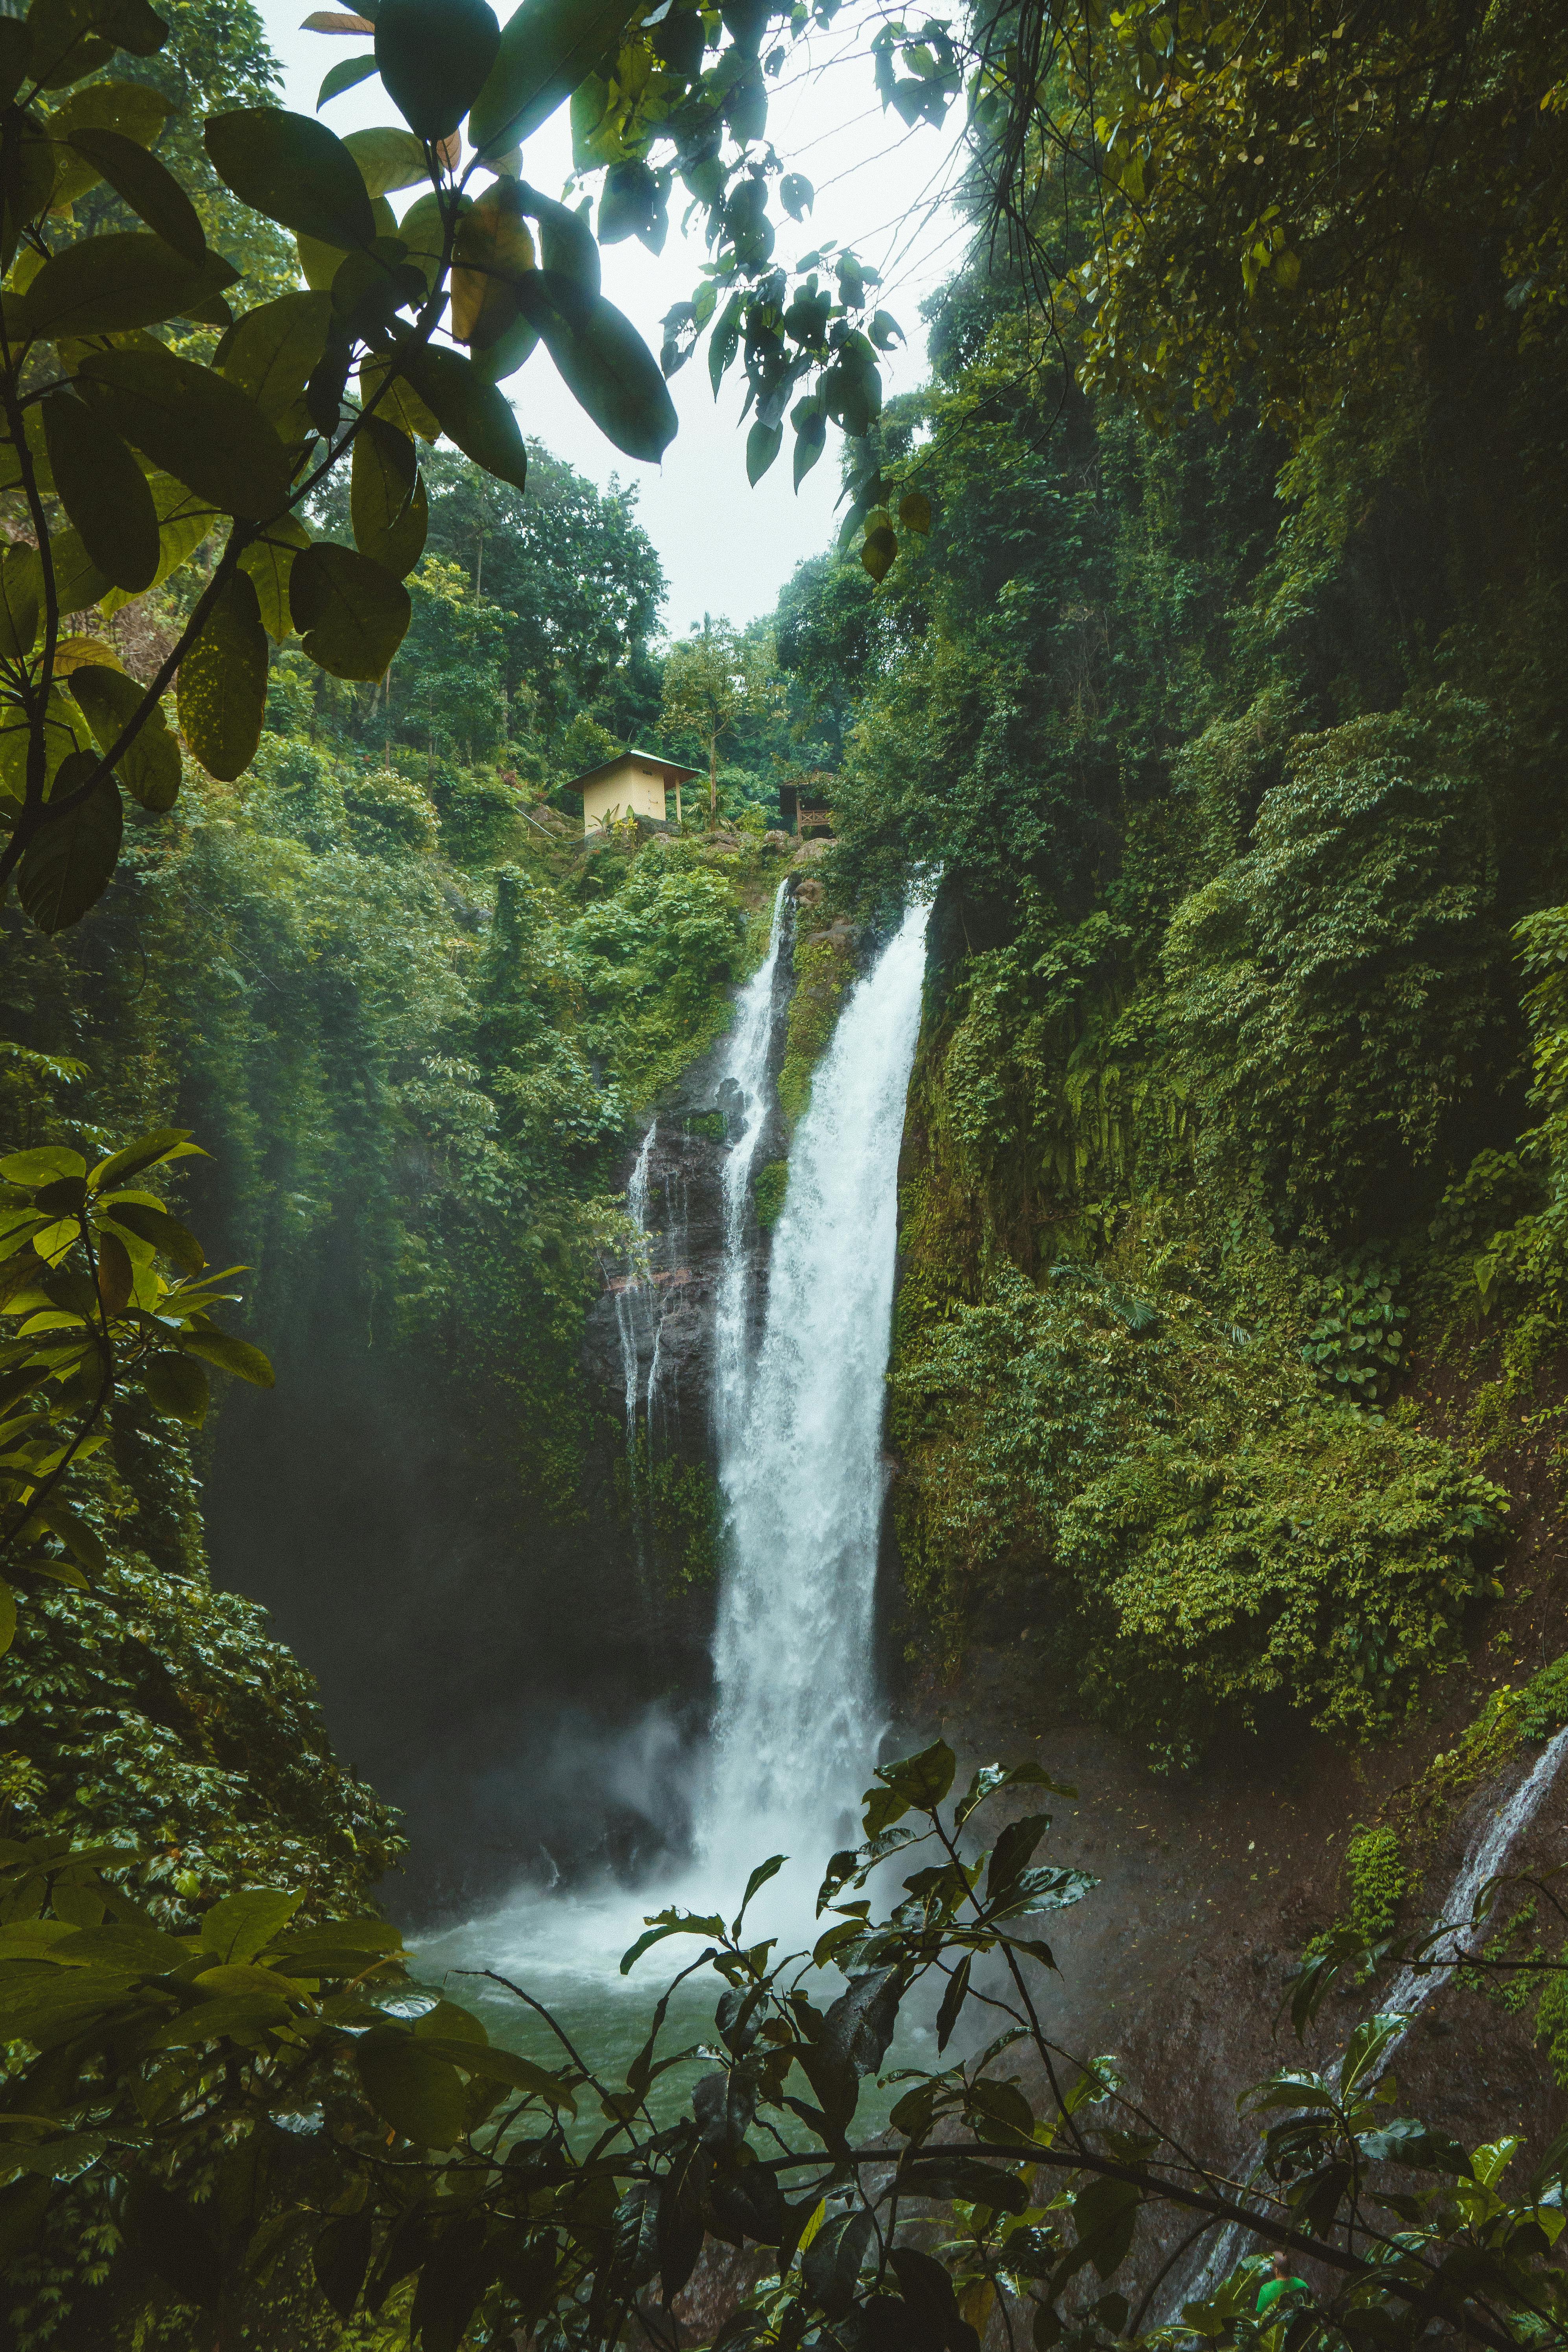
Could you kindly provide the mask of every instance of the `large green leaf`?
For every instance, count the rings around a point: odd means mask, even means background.
[[[8,166],[0,185],[4,199],[4,226],[0,242],[0,259],[8,269],[16,255],[23,227],[35,221],[53,200],[60,149],[22,120]]]
[[[521,489],[526,486],[527,450],[510,404],[495,386],[485,382],[468,361],[454,352],[426,347],[415,349],[399,357],[398,367],[449,439],[484,470]]]
[[[130,448],[102,416],[67,387],[47,395],[42,408],[54,487],[92,560],[115,585],[132,591],[145,590],[155,576],[160,552],[159,522],[146,479]]]
[[[377,681],[383,677],[406,631],[411,613],[410,599],[401,582],[367,556],[331,541],[318,541],[296,559],[290,576],[290,604],[307,656],[332,675],[354,680]]]
[[[351,482],[351,517],[355,541],[360,551],[399,579],[406,577],[422,553],[427,528],[427,502],[419,481],[415,450],[407,436],[374,415],[363,420],[354,439]]]
[[[47,89],[63,88],[106,65],[117,49],[144,57],[154,55],[168,38],[168,26],[143,0],[34,0],[26,18],[30,39],[26,73]]]
[[[346,60],[331,68],[321,83],[317,100],[317,112],[332,99],[374,74],[377,68],[373,52]]]
[[[518,287],[521,278],[535,269],[534,245],[525,221],[523,191],[513,182],[502,177],[492,184],[461,218],[455,236],[451,283],[451,331],[454,340],[478,350],[492,349],[521,317]]]
[[[300,551],[310,544],[310,535],[291,514],[268,526],[266,531],[247,547],[240,560],[242,569],[255,585],[262,624],[274,641],[280,644],[293,632],[289,587],[292,566]]]
[[[189,1426],[201,1427],[210,1402],[210,1389],[202,1367],[173,1350],[158,1353],[148,1360],[142,1370],[142,1383],[147,1397],[158,1412]]]
[[[366,2095],[376,2112],[396,2131],[420,2147],[448,2147],[463,2135],[468,2105],[460,2077],[452,2064],[409,2035],[383,2034],[379,2030],[363,2039],[355,2053],[355,2061]]]
[[[520,184],[519,191],[525,211],[539,223],[541,268],[554,281],[563,281],[562,305],[570,308],[567,289],[577,289],[585,296],[597,296],[601,290],[602,273],[599,249],[586,217],[524,184]]]
[[[110,130],[148,148],[154,142],[173,109],[172,102],[160,92],[142,83],[93,82],[72,91],[46,121],[50,138],[63,143],[58,148],[58,166],[51,198],[57,204],[71,203],[101,179],[98,167],[69,143],[79,131]]]
[[[179,317],[193,318],[237,278],[239,273],[218,254],[208,252],[195,267],[157,236],[140,231],[94,235],[63,249],[45,263],[22,297],[15,298],[18,324],[29,337],[57,339],[122,331]]]
[[[203,131],[207,152],[221,178],[247,205],[297,233],[346,249],[368,245],[377,231],[362,173],[349,151],[327,128],[310,118],[273,108],[257,108],[209,117]]]
[[[204,1951],[216,1953],[224,1964],[249,1963],[291,1919],[302,1899],[300,1892],[256,1887],[218,1900],[203,1916],[199,1944]]]
[[[185,1345],[187,1352],[232,1373],[252,1384],[268,1389],[275,1385],[275,1375],[269,1360],[262,1350],[237,1338],[216,1332],[199,1332],[187,1335]]]
[[[177,797],[181,780],[180,749],[158,709],[153,710],[118,761],[116,772],[139,804],[153,813],[168,810]],[[89,664],[71,672],[68,688],[101,751],[109,751],[144,699],[144,688],[124,673]]]
[[[276,421],[293,406],[324,352],[331,306],[330,293],[324,290],[289,292],[242,315],[224,339],[217,357],[222,374],[255,400],[264,415]]]
[[[501,36],[497,17],[485,0],[383,0],[375,16],[375,58],[384,89],[421,141],[441,142],[458,129],[486,81],[498,54]]]
[[[70,143],[159,237],[195,268],[204,263],[207,248],[200,218],[184,189],[159,160],[133,139],[113,129],[84,128],[71,133]]]
[[[114,871],[121,840],[123,814],[120,793],[111,777],[104,777],[78,806],[48,818],[34,836],[17,868],[18,894],[25,911],[39,929],[52,935],[76,923],[100,897]],[[79,788],[98,763],[97,752],[76,752],[64,761],[55,778],[54,794],[60,797]]]
[[[422,2030],[429,2021],[429,2013],[415,2027],[424,2047],[469,2073],[514,2089],[542,2097],[552,2105],[575,2114],[575,2100],[570,2089],[557,2078],[533,2062],[478,2039],[426,2034]],[[457,2011],[459,2020],[468,2013]]]
[[[79,363],[78,382],[122,436],[223,512],[259,520],[274,513],[288,499],[291,470],[290,457],[270,421],[246,393],[216,373],[153,346],[90,353]]]
[[[428,289],[434,290],[445,268],[447,248],[447,227],[442,216],[441,200],[435,191],[428,191],[411,206],[396,227],[397,236],[406,247],[409,260],[424,273]],[[458,199],[458,228],[473,203],[466,194]]]
[[[201,1245],[190,1230],[166,1212],[142,1202],[115,1199],[106,1204],[100,1214],[146,1244],[149,1249],[165,1254],[186,1274],[199,1273],[206,1263]]]
[[[15,97],[26,73],[31,40],[26,26],[16,18],[0,19],[0,105],[8,105]]]
[[[258,743],[265,708],[268,671],[268,648],[254,584],[238,572],[229,578],[207,617],[196,643],[184,657],[178,673],[177,699],[180,725],[193,753],[210,774],[222,781],[235,781],[250,763]]]
[[[18,543],[6,549],[0,562],[0,651],[14,660],[29,653],[37,637],[41,602],[41,572],[35,551]]]
[[[548,299],[549,281],[541,272],[542,299],[531,313],[564,382],[581,405],[614,446],[628,456],[658,463],[676,435],[679,421],[665,380],[650,350],[626,316],[602,297],[594,299],[583,312],[574,302],[569,310]]]
[[[647,12],[625,5],[625,0],[523,0],[504,28],[495,62],[471,110],[468,136],[474,147],[485,157],[501,156],[528,137],[570,96],[631,22]]]
[[[520,317],[490,345],[472,354],[472,363],[477,373],[484,383],[496,383],[505,381],[524,364],[540,341],[538,330],[525,318]]]
[[[391,125],[355,131],[346,135],[342,142],[353,157],[372,198],[427,183],[431,175],[423,143],[409,131]]]
[[[159,520],[160,549],[158,566],[153,584],[156,586],[183,564],[209,534],[217,517],[215,507],[166,472],[155,472],[149,479],[149,488]],[[100,601],[106,613],[113,612],[129,600],[129,593],[110,588]]]
[[[351,248],[344,244],[301,234],[295,238],[301,269],[308,286],[314,290],[331,291]],[[376,239],[396,234],[396,220],[390,202],[384,197],[372,198],[372,218]]]
[[[87,610],[98,604],[112,583],[94,562],[79,532],[72,529],[51,537],[50,549],[56,593],[60,612],[65,614]]]

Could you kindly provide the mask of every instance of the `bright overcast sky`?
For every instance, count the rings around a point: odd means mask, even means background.
[[[639,513],[669,581],[665,625],[678,635],[710,612],[741,624],[769,609],[797,562],[825,547],[834,531],[841,437],[830,427],[827,449],[795,497],[791,488],[791,433],[772,470],[754,490],[746,481],[738,360],[716,404],[708,383],[705,343],[670,384],[681,423],[661,467],[625,457],[606,443],[566,393],[542,346],[507,386],[524,430],[602,487],[616,475],[637,484]],[[926,371],[920,301],[947,278],[962,246],[947,194],[956,174],[962,101],[951,110],[947,129],[909,131],[877,101],[863,34],[857,39],[847,7],[832,35],[816,38],[815,71],[789,65],[770,106],[768,131],[787,168],[800,169],[816,190],[816,210],[802,226],[781,220],[778,257],[789,262],[830,236],[853,247],[863,262],[884,272],[880,299],[908,333],[910,345],[883,362],[888,392],[915,387]],[[604,249],[604,289],[658,351],[663,312],[692,292],[705,248],[679,232],[683,194],[678,181],[671,201],[671,230],[662,255],[655,258],[633,239]],[[285,104],[310,114],[327,68],[358,50],[356,42],[298,30],[312,0],[262,0],[264,21],[285,75]],[[571,168],[565,108],[528,143],[524,171],[542,190],[556,194]],[[397,118],[374,80],[328,103],[321,118],[340,132]]]

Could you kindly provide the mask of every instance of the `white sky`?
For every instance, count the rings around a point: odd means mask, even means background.
[[[524,430],[603,488],[616,475],[637,485],[640,514],[669,580],[665,625],[679,635],[710,612],[742,624],[768,610],[797,562],[826,546],[834,533],[841,436],[830,426],[826,450],[795,497],[792,489],[791,432],[772,470],[754,489],[747,484],[740,413],[743,382],[738,359],[716,404],[708,382],[705,342],[670,383],[680,428],[660,467],[626,457],[605,442],[565,391],[542,346],[506,387]],[[961,250],[961,234],[945,197],[958,173],[962,100],[942,131],[910,131],[877,100],[866,43],[847,6],[830,36],[816,36],[809,71],[798,49],[770,104],[768,131],[787,168],[801,170],[816,190],[816,208],[801,226],[781,219],[777,258],[787,263],[834,237],[885,275],[879,298],[910,339],[882,363],[887,393],[914,388],[926,373],[920,301],[947,278]],[[604,249],[604,289],[658,351],[661,317],[673,302],[690,298],[705,252],[699,235],[680,236],[684,192],[677,182],[664,254],[654,257],[633,239]],[[260,0],[268,36],[284,72],[284,103],[312,114],[321,81],[330,66],[361,51],[361,42],[297,29],[314,0]],[[557,193],[571,167],[565,108],[528,143],[524,173],[545,192]],[[329,101],[321,118],[339,133],[398,118],[374,80]]]

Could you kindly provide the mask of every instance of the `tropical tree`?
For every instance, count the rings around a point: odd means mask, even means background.
[[[567,99],[584,168],[607,166],[597,232],[657,239],[676,167],[710,216],[712,286],[731,285],[737,319],[754,299],[778,309],[765,202],[777,163],[764,144],[763,8],[733,35],[692,6],[628,33],[620,0],[528,0],[502,31],[484,0],[395,0],[372,15],[315,20],[374,43],[327,74],[320,102],[376,73],[405,122],[337,138],[318,121],[258,102],[207,118],[206,162],[239,206],[293,235],[303,286],[250,303],[251,278],[213,242],[178,165],[153,153],[170,103],[142,80],[102,79],[116,56],[156,57],[168,30],[145,0],[37,0],[27,18],[0,26],[0,260],[6,271],[0,346],[0,441],[15,520],[0,581],[0,783],[7,828],[0,866],[35,923],[55,931],[77,920],[109,884],[125,828],[124,794],[152,815],[170,808],[181,786],[181,751],[163,706],[177,678],[179,732],[210,775],[231,781],[249,764],[261,730],[271,641],[300,633],[307,658],[342,680],[379,681],[410,622],[405,577],[421,557],[428,520],[419,447],[444,436],[501,484],[524,486],[527,449],[501,384],[542,343],[576,397],[618,449],[652,460],[669,444],[677,420],[658,367],[630,322],[602,297],[593,226],[521,178],[522,143]],[[855,323],[873,290],[841,263],[837,303],[823,299],[776,335],[790,382],[858,386],[832,408],[846,431],[863,434],[880,402],[873,344]],[[131,677],[112,645],[71,620],[134,598],[183,572],[196,592],[151,677]],[[313,501],[340,469],[350,472],[352,544],[312,530]],[[132,231],[70,216],[72,204],[102,184],[143,224]],[[645,160],[657,137],[674,149],[662,173]],[[399,218],[391,195],[417,190]]]
[[[719,751],[746,722],[772,718],[783,708],[783,692],[770,640],[735,632],[726,620],[705,615],[701,628],[672,647],[665,669],[661,723],[669,735],[693,739],[708,762],[710,781],[709,822],[717,823]]]

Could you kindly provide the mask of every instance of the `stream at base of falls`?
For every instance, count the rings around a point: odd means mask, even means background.
[[[618,1971],[649,1913],[673,1906],[733,1916],[752,1867],[776,1853],[790,1858],[747,1913],[754,1935],[808,1950],[819,1931],[813,1906],[824,1864],[835,1848],[852,1842],[857,1804],[875,1761],[881,1730],[873,1656],[875,1583],[885,1476],[880,1454],[897,1240],[897,1173],[904,1108],[920,1022],[928,905],[915,905],[846,1001],[789,1153],[788,1190],[773,1236],[766,1309],[755,1348],[750,1346],[749,1180],[767,1108],[774,972],[790,908],[781,889],[765,962],[740,995],[721,1084],[739,1091],[725,1174],[725,1256],[715,1318],[717,1465],[725,1515],[725,1546],[713,1657],[718,1697],[711,1738],[690,1762],[698,1791],[692,1859],[668,1875],[631,1888],[611,1883],[558,1893],[526,1887],[485,1914],[416,1947],[419,1977],[436,1985],[449,1972],[493,1969],[551,2010],[604,2081],[621,2082],[668,1979],[703,1948],[700,1939],[671,1939],[624,1978]],[[451,1974],[452,1997],[479,2009],[493,2039],[546,2063],[561,2056],[547,2026],[500,1984]],[[720,1985],[706,1971],[675,1995],[660,2050],[674,2051],[710,2038]],[[909,2024],[888,2063],[917,2057],[927,2031]],[[662,2080],[672,2104],[692,2079],[682,2066]],[[877,2116],[868,2084],[862,2112]]]

